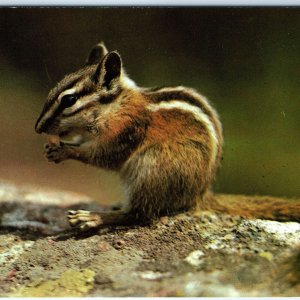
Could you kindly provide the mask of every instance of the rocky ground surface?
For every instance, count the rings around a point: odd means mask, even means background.
[[[300,296],[300,224],[293,222],[281,223],[273,221],[247,219],[205,212],[194,214],[182,214],[172,217],[164,217],[150,226],[144,227],[137,226],[123,227],[112,226],[90,232],[80,233],[70,229],[65,215],[66,209],[104,209],[85,196],[59,191],[47,190],[36,187],[18,187],[8,182],[0,181],[0,296],[44,297],[65,296],[245,296]],[[240,197],[230,195],[218,197]]]

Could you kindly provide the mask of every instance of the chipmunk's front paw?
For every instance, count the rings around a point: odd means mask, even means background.
[[[84,231],[89,229],[98,227],[102,224],[103,224],[102,220],[99,214],[98,213],[82,210],[73,211],[75,210],[69,210],[68,213],[69,224],[73,227],[76,227]]]
[[[56,163],[58,163],[66,159],[67,157],[66,151],[64,146],[63,145],[45,144],[44,149],[44,155],[48,161]]]

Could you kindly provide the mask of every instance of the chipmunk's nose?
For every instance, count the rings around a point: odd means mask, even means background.
[[[45,126],[42,125],[44,125],[42,121],[41,123],[41,118],[40,116],[35,125],[35,131],[39,134],[41,134],[43,131]]]
[[[41,128],[38,127],[38,123],[35,124],[35,129],[36,133],[41,134],[42,132]]]

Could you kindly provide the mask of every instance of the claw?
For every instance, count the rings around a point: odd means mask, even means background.
[[[101,218],[99,214],[90,212],[85,210],[79,210],[75,211],[73,210],[69,210],[67,216],[69,220],[69,223],[71,227],[76,227],[83,231],[87,230],[91,228],[95,228],[102,224],[102,222]]]
[[[90,215],[91,212],[90,211],[82,210],[77,210],[77,215],[78,213],[83,214]]]
[[[70,219],[69,222],[72,227],[76,226],[80,221],[76,219]]]

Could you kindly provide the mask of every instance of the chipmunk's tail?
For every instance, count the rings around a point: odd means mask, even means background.
[[[266,219],[270,220],[285,221],[293,221],[300,222],[300,199],[289,199],[264,196],[227,195],[223,194],[215,195],[209,191],[202,199],[198,201],[198,210],[206,210],[233,215],[242,216],[248,218]]]

